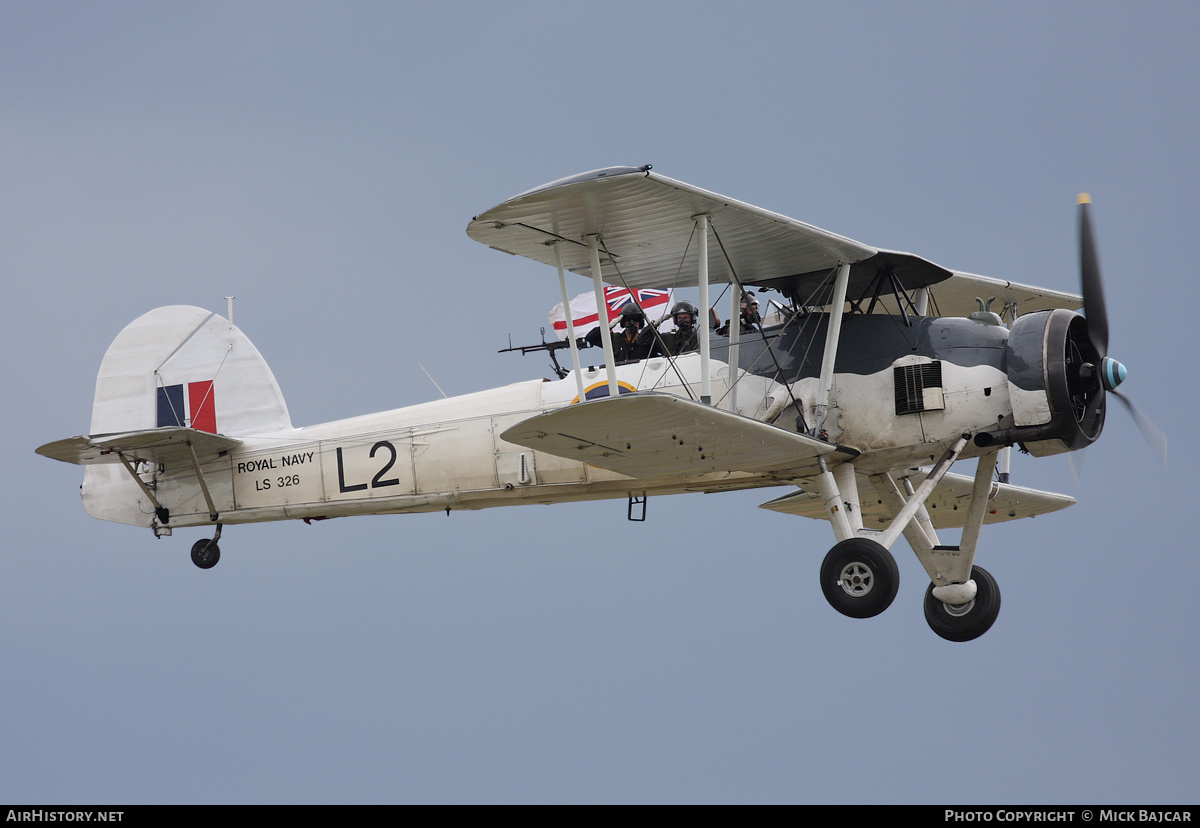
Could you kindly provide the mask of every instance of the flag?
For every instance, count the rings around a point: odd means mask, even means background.
[[[212,380],[157,387],[157,427],[188,427],[216,434],[215,402]],[[185,389],[186,387],[187,404],[185,407]]]
[[[597,312],[594,291],[589,291],[571,299],[570,304],[576,336],[581,337],[597,326],[600,320]],[[671,304],[671,290],[640,289],[632,292],[646,314],[649,321],[656,321],[666,314]],[[607,322],[610,327],[624,306],[633,302],[630,289],[614,286],[605,286],[605,303],[607,307]],[[559,303],[551,310],[548,317],[559,339],[564,341],[567,337],[567,328],[563,305]]]

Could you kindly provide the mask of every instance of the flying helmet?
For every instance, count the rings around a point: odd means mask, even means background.
[[[696,306],[687,300],[682,300],[675,303],[671,309],[670,316],[673,320],[679,313],[688,313],[691,317],[691,324],[694,325],[697,323],[699,312]],[[678,324],[678,319],[675,323]]]
[[[645,323],[645,314],[633,303],[628,303],[622,309],[619,316],[619,322],[622,327],[626,327],[631,322],[635,324],[639,328],[643,327]]]

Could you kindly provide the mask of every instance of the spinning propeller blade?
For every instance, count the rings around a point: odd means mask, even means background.
[[[1089,207],[1091,200],[1089,194],[1079,194],[1077,202],[1080,208],[1079,217],[1080,263],[1082,293],[1089,337],[1100,358],[1107,357],[1108,339],[1108,325],[1105,299],[1090,217]]]
[[[1163,466],[1167,466],[1167,436],[1150,419],[1140,412],[1130,399],[1119,391],[1115,390],[1111,392],[1124,403],[1147,442],[1158,457]]]
[[[1126,406],[1143,436],[1164,465],[1167,461],[1167,439],[1164,433],[1148,418],[1137,409],[1130,399],[1115,389],[1126,377],[1126,366],[1108,357],[1108,321],[1102,281],[1090,215],[1091,200],[1089,194],[1080,194],[1077,201],[1080,207],[1079,228],[1081,285],[1088,337],[1099,359],[1096,379],[1106,391],[1112,392]]]

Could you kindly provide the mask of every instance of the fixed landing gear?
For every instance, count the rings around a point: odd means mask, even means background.
[[[191,557],[194,564],[201,569],[210,569],[218,563],[220,558],[220,550],[217,542],[221,535],[221,525],[217,524],[216,532],[212,539],[201,539],[194,544],[191,550]]]
[[[898,592],[899,572],[894,558],[884,546],[868,538],[849,538],[838,543],[827,553],[821,568],[821,586],[826,599],[834,609],[849,617],[864,618],[876,616],[888,608]]]
[[[972,565],[994,487],[993,476],[997,465],[998,451],[979,456],[958,546],[941,545],[926,504],[969,442],[971,434],[963,433],[954,441],[915,489],[908,470],[898,483],[893,472],[872,473],[854,469],[852,462],[841,462],[830,468],[821,457],[817,459],[821,474],[813,475],[810,493],[821,498],[838,543],[831,548],[823,561],[820,574],[822,591],[831,606],[848,617],[867,618],[880,614],[890,606],[898,592],[899,570],[889,550],[902,534],[931,579],[937,580],[926,592],[924,607],[927,622],[937,635],[951,641],[970,641],[982,635],[993,625],[1000,608],[1000,593],[996,582],[987,571]],[[891,520],[883,531],[864,528],[857,481],[862,475],[868,476]],[[908,496],[902,495],[899,483],[903,483]]]
[[[821,584],[824,595],[831,606],[844,615],[856,618],[868,618],[880,614],[890,606],[897,594],[899,579],[898,567],[891,553],[879,543],[866,538],[851,538],[838,543],[827,553],[821,568]],[[934,585],[930,584],[924,599],[925,617],[931,629],[939,636],[949,641],[962,642],[974,640],[989,630],[998,616],[1001,603],[1000,591],[996,580],[984,569],[975,565],[970,573],[976,587],[975,596],[964,604],[953,604],[944,602],[933,596]]]
[[[220,552],[219,547],[216,541],[211,539],[201,539],[194,544],[191,551],[191,557],[194,564],[198,567],[203,569],[207,569],[211,568],[217,564],[220,558]]]
[[[194,564],[198,567],[203,569],[207,569],[211,568],[217,564],[220,558],[220,552],[218,544],[213,539],[201,539],[194,544],[191,551],[191,557]]]
[[[976,585],[976,596],[966,604],[946,604],[933,596],[933,583],[927,588],[924,605],[926,619],[933,632],[946,640],[958,642],[970,641],[984,634],[992,625],[997,618],[1001,602],[1001,596],[996,580],[985,570],[975,565],[971,576]]]

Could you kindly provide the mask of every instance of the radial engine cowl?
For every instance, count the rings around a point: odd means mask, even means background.
[[[1023,315],[1012,324],[1005,354],[1005,364],[1014,420],[1013,428],[977,435],[975,442],[980,446],[1021,443],[1036,457],[1084,448],[1099,437],[1105,420],[1105,395],[1100,378],[1101,358],[1088,339],[1085,317],[1072,311],[1057,309]]]

